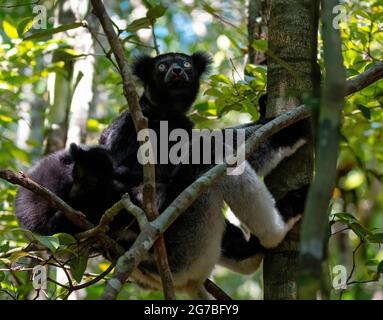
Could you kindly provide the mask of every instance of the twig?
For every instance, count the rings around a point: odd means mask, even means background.
[[[349,284],[349,280],[350,280],[354,272],[356,264],[355,259],[356,253],[359,249],[363,243],[363,241],[360,241],[356,248],[353,250],[352,255],[352,267],[349,275],[346,281],[346,285]],[[339,299],[340,301],[342,297],[345,290],[346,289],[342,289],[340,295],[339,294]]]
[[[135,126],[136,132],[148,128],[148,121],[142,113],[138,99],[138,95],[134,83],[132,75],[126,62],[123,48],[121,43],[113,28],[113,22],[108,15],[103,4],[100,0],[91,0],[94,13],[98,18],[103,28],[109,42],[111,48],[118,64],[123,83],[123,89],[125,97],[128,103],[131,117]],[[174,299],[175,297],[172,277],[168,263],[164,238],[161,236],[155,247],[155,253],[157,266],[161,277],[165,299]],[[148,163],[143,166],[144,182],[144,208],[149,220],[152,220],[159,215],[156,206],[155,168],[153,164]]]
[[[223,301],[233,300],[227,294],[212,281],[210,279],[206,279],[204,283],[205,288],[212,296],[218,300],[225,300]]]
[[[152,18],[151,23],[151,29],[153,41],[154,48],[156,52],[156,55],[159,55],[160,53],[159,47],[158,45],[156,36],[154,28],[154,21]]]
[[[77,234],[76,237],[77,239],[81,239],[93,237],[101,233],[106,233],[109,229],[109,224],[114,220],[115,216],[121,213],[124,214],[123,210],[124,208],[136,218],[138,222],[141,229],[142,229],[148,221],[146,217],[145,213],[142,209],[137,206],[133,204],[128,193],[127,193],[122,196],[121,200],[117,202],[103,214],[98,225],[93,228]]]

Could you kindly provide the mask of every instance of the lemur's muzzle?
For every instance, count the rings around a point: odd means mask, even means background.
[[[184,69],[179,65],[177,63],[173,63],[169,69],[168,70],[165,76],[165,83],[181,83],[188,82],[189,80],[189,78],[187,74]]]

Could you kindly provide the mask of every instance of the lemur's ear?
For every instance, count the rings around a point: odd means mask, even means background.
[[[199,78],[203,73],[210,71],[209,70],[211,65],[213,61],[211,56],[207,52],[199,51],[191,55],[194,68]]]
[[[151,57],[147,55],[142,55],[136,58],[135,58],[132,64],[132,70],[133,74],[140,78],[141,80],[145,82],[149,80],[152,74],[153,69],[154,65],[154,58]]]
[[[83,159],[83,155],[85,152],[83,148],[75,143],[71,143],[69,148],[69,152],[70,156],[74,162],[79,161],[82,157]]]

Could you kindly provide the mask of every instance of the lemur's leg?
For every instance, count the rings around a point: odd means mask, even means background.
[[[238,219],[249,228],[250,232],[258,237],[262,246],[269,248],[277,246],[284,238],[287,233],[295,224],[300,219],[300,215],[290,218],[286,223],[275,205],[275,201],[273,197],[259,177],[246,161],[243,174],[237,175],[229,175],[225,176],[220,186],[222,193],[224,199]]]
[[[263,258],[266,249],[260,244],[259,239],[255,236],[251,234],[249,239],[241,229],[226,221],[226,227],[221,246],[222,249],[219,264],[241,274],[251,274],[257,270]],[[304,200],[308,191],[308,184],[300,188],[289,192],[281,199],[276,202],[276,206],[283,217],[285,221],[299,213],[303,213],[304,207]]]
[[[243,274],[251,274],[257,269],[262,261],[264,255],[265,249],[260,243],[258,238],[251,234],[249,239],[247,238],[242,230],[226,220],[226,226],[224,235],[222,240],[221,249],[222,249],[219,264],[236,272]]]

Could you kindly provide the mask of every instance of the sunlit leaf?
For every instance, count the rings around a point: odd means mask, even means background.
[[[128,32],[135,32],[139,30],[139,29],[148,28],[151,26],[151,21],[149,18],[145,17],[146,18],[140,18],[136,20],[135,20],[127,26],[125,30]]]
[[[54,34],[85,26],[83,22],[75,22],[77,23],[66,24],[52,29],[46,30],[39,32],[35,33],[24,38],[24,40],[29,40],[42,38],[50,36]]]
[[[34,234],[34,238],[50,250],[50,251],[55,252],[59,246],[60,244],[59,240],[57,237],[53,236],[45,236]]]
[[[258,40],[254,40],[252,44],[252,47],[257,50],[262,52],[266,52],[268,48],[268,41],[266,40],[260,39],[256,39]]]
[[[166,7],[161,4],[159,4],[149,9],[146,15],[148,18],[155,19],[160,17],[164,15],[167,9]]]
[[[2,23],[3,29],[7,36],[12,39],[18,38],[18,34],[17,29],[8,19],[4,19]]]
[[[77,242],[77,241],[72,235],[64,233],[57,233],[59,234],[55,234],[52,236],[58,238],[60,245],[69,245],[76,244]]]
[[[30,17],[23,18],[18,24],[17,27],[17,32],[19,37],[22,37],[26,32],[30,30],[34,23],[34,16],[30,16]]]

